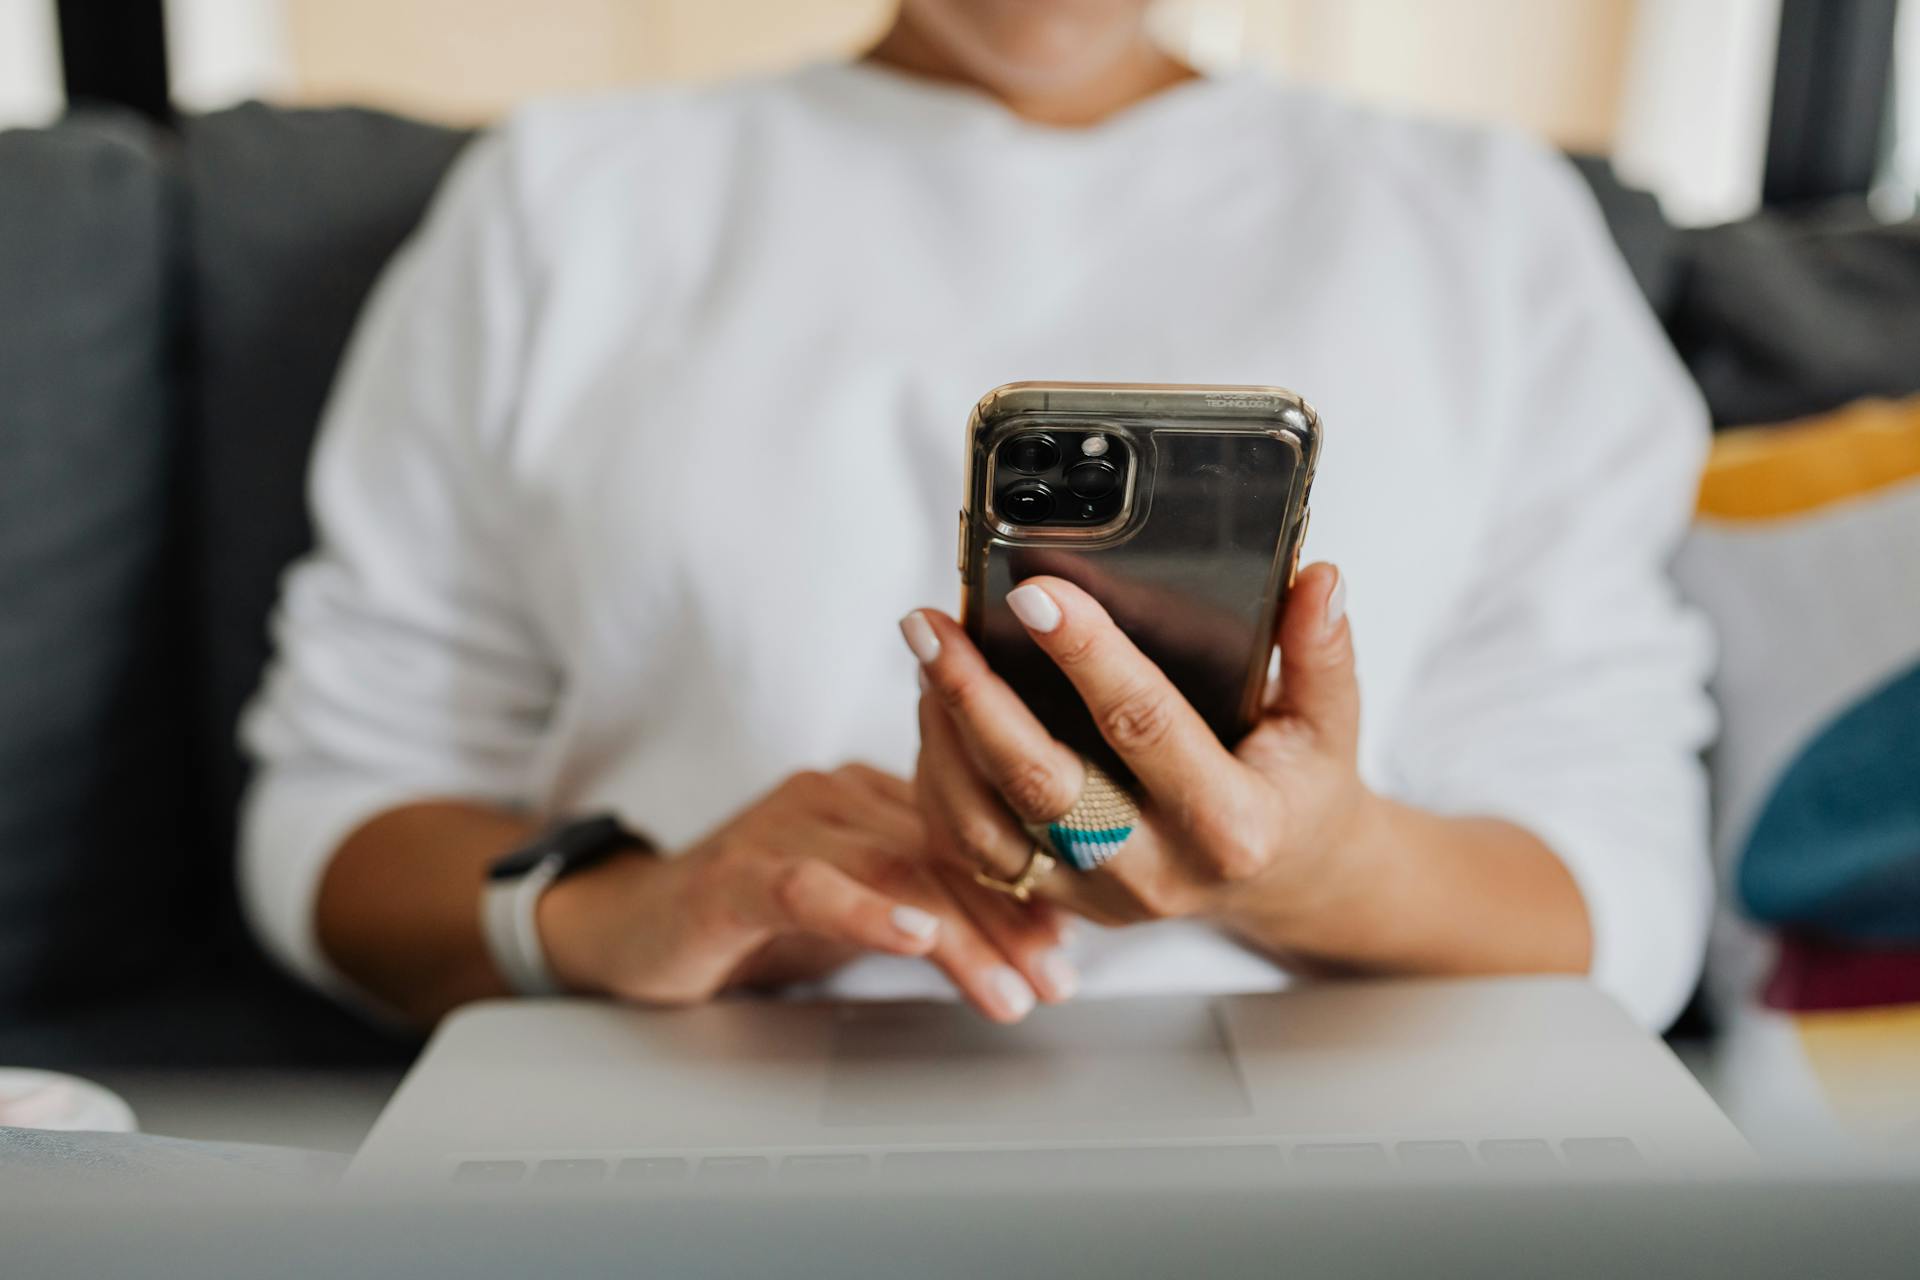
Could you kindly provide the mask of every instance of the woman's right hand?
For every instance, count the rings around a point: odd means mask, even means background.
[[[680,1005],[702,1002],[729,988],[771,986],[823,977],[864,951],[926,958],[943,970],[967,1000],[993,1021],[1017,1022],[1033,1008],[1036,994],[1052,1003],[1072,995],[1074,973],[1060,952],[1061,920],[1048,906],[1023,906],[933,865],[910,782],[865,766],[851,764],[829,773],[796,773],[679,857],[615,857],[556,884],[539,902],[539,928],[554,974],[569,987],[651,1004]]]

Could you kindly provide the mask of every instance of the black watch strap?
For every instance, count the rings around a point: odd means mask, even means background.
[[[529,843],[501,857],[489,867],[489,881],[505,881],[523,877],[545,862],[553,869],[551,879],[557,879],[594,864],[617,852],[629,849],[646,850],[652,847],[650,842],[628,828],[611,812],[558,823]]]

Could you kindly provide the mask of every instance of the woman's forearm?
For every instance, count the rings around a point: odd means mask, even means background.
[[[1338,969],[1409,974],[1473,974],[1550,971],[1585,972],[1590,964],[1591,935],[1584,898],[1564,864],[1543,841],[1521,827],[1495,818],[1441,816],[1371,794],[1354,823],[1352,837],[1331,866],[1324,889],[1303,902],[1295,881],[1254,882],[1241,887],[1221,922],[1231,931],[1262,950]]]
[[[480,922],[481,895],[489,864],[533,835],[534,825],[523,816],[479,804],[449,801],[412,804],[382,813],[355,830],[340,846],[323,876],[315,912],[319,942],[329,961],[365,992],[413,1022],[430,1023],[460,1003],[506,992],[487,955]]]

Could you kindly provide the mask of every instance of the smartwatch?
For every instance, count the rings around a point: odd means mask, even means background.
[[[550,970],[538,933],[536,911],[541,896],[557,881],[623,850],[651,850],[651,842],[626,827],[610,812],[565,822],[552,827],[528,844],[496,860],[489,869],[481,904],[482,933],[492,962],[509,989],[522,996],[549,996],[563,993]]]

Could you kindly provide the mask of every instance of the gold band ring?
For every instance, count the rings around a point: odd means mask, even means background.
[[[1014,880],[1004,880],[985,871],[975,872],[974,879],[978,885],[1006,894],[1024,905],[1030,900],[1035,885],[1058,865],[1052,855],[1036,843],[1021,873]]]

